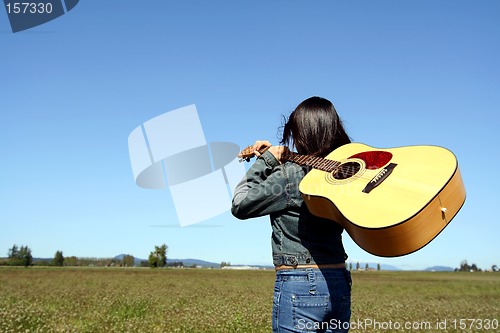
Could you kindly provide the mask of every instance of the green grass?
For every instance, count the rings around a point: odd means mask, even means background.
[[[218,332],[270,332],[274,271],[238,271],[195,269],[176,269],[60,268],[5,268],[0,268],[0,332]],[[387,332],[389,323],[404,325],[406,323],[423,329],[396,330],[400,332],[498,332],[500,329],[477,329],[478,320],[499,320],[500,274],[489,273],[385,272],[353,272],[352,322],[365,325],[350,332]],[[437,322],[445,321],[447,327],[436,328]],[[476,319],[476,322],[460,322],[460,319]],[[467,329],[460,329],[460,323],[467,324]]]
[[[353,291],[352,302],[353,320],[379,322],[377,328],[373,325],[365,327],[366,331],[375,332],[385,332],[382,328],[392,321],[395,326],[399,324],[403,329],[407,325],[414,329],[397,331],[416,332],[480,332],[489,330],[477,329],[483,324],[490,320],[496,320],[489,331],[494,332],[500,331],[500,326],[496,326],[500,313],[500,274],[490,273],[440,272],[357,272],[354,276],[355,287]],[[465,322],[466,328],[462,329]]]

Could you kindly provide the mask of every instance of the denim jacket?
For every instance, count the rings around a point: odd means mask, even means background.
[[[309,212],[299,191],[299,184],[306,172],[304,168],[292,162],[280,164],[271,152],[267,151],[257,159],[247,172],[245,176],[235,189],[231,210],[233,215],[240,219],[245,219],[267,215],[270,215],[272,230],[272,242],[273,262],[275,266],[284,265],[331,264],[343,263],[348,258],[343,247],[341,235],[344,229],[336,222],[314,216]]]

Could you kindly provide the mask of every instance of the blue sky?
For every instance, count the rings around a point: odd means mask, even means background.
[[[396,258],[378,258],[363,251],[344,234],[345,246],[351,260],[385,263],[413,270],[435,265],[457,266],[465,259],[485,269],[500,263],[498,246],[499,218],[494,209],[498,203],[498,129],[500,97],[500,2],[496,1],[309,1],[254,1],[242,4],[232,1],[81,1],[71,12],[46,24],[18,33],[12,34],[5,11],[0,9],[0,82],[2,129],[0,133],[1,164],[0,211],[0,257],[14,244],[30,246],[35,257],[52,257],[58,249],[66,256],[109,257],[125,252],[144,259],[156,245],[167,243],[170,258],[197,258],[216,262],[229,261],[234,264],[271,264],[270,229],[267,217],[240,222],[227,213],[195,225],[181,229],[168,190],[145,190],[135,185],[129,161],[127,139],[133,129],[155,116],[195,103],[208,142],[234,142],[243,147],[259,138],[276,143],[282,115],[290,112],[302,100],[315,94],[333,101],[352,139],[377,147],[429,144],[445,146],[457,155],[467,191],[467,202],[454,220],[432,243],[414,254]]]

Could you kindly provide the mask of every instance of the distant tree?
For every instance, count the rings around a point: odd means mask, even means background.
[[[167,253],[167,248],[166,244],[164,244],[160,246],[155,246],[155,250],[151,252],[148,259],[149,265],[152,268],[160,267],[164,267],[166,266],[167,258],[166,251]]]
[[[232,263],[223,261],[222,263],[221,261],[220,267],[222,268],[227,266],[231,266],[231,264]]]
[[[149,267],[152,268],[157,268],[158,266],[158,259],[154,252],[150,252],[150,254],[148,258]]]
[[[14,244],[13,247],[8,250],[8,258],[11,259],[17,258],[19,253],[19,250],[16,244]]]
[[[369,265],[367,262],[365,265],[365,270],[369,270]]]
[[[135,266],[135,260],[133,256],[131,255],[125,255],[123,259],[123,266],[127,267],[131,267]]]
[[[31,249],[28,248],[28,246],[21,246],[19,253],[21,258],[23,262],[23,266],[28,267],[26,266],[31,266],[33,262],[33,258],[31,253]]]
[[[51,265],[51,261],[45,260],[41,259],[43,260],[37,260],[35,261],[34,259],[33,263],[33,266],[49,266]]]
[[[166,244],[163,244],[159,247],[155,247],[156,252],[157,252],[159,267],[165,267],[167,262],[167,248]]]
[[[356,264],[356,270],[359,270],[360,269],[360,265],[358,261]]]
[[[377,265],[377,271],[380,271],[381,270],[381,266],[379,262]]]
[[[467,261],[468,260],[463,260],[460,264],[460,268],[455,270],[461,271],[474,272],[482,271],[481,270],[481,269],[477,267],[477,265],[473,263],[472,265],[469,265]]]
[[[13,247],[8,251],[9,265],[18,266],[23,266],[27,267],[32,265],[33,261],[33,258],[31,253],[31,249],[27,246],[22,246],[18,249],[17,245],[13,245]]]
[[[63,266],[64,262],[64,258],[63,253],[62,251],[56,251],[55,255],[52,261],[52,265],[55,266]]]
[[[352,262],[349,262],[349,271],[352,271],[353,266],[352,268]]]
[[[64,259],[64,265],[69,266],[76,266],[78,265],[78,261],[77,257],[73,256],[72,256]]]
[[[184,265],[182,261],[173,261],[175,262],[170,262],[166,265],[169,267],[174,267],[178,268],[180,267],[184,267]]]
[[[459,272],[460,271],[470,271],[470,266],[468,264],[467,260],[463,260],[460,264]]]

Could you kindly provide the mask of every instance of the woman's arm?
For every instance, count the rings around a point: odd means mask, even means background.
[[[260,156],[249,169],[243,179],[235,188],[231,211],[234,216],[240,219],[246,219],[270,214],[270,213],[287,208],[286,188],[287,178],[284,170],[280,163],[271,150],[272,147]]]

